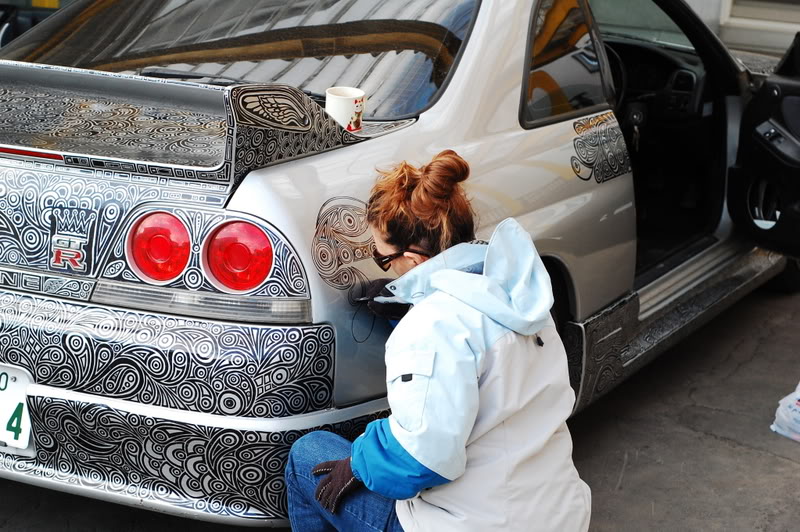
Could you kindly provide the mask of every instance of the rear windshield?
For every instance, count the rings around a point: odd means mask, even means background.
[[[135,74],[144,71],[167,70],[171,78],[183,72],[209,75],[204,78],[191,77],[199,82],[224,83],[236,80],[287,84],[320,95],[331,86],[352,86],[364,89],[368,98],[366,117],[374,119],[394,119],[416,115],[434,101],[455,65],[456,58],[472,26],[480,0],[77,0],[0,50],[0,59],[13,60]]]

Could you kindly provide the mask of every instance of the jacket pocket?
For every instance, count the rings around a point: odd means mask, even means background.
[[[434,365],[435,351],[406,351],[393,354],[386,358],[386,376],[388,400],[394,420],[406,431],[415,431],[421,426],[424,414],[427,395]]]

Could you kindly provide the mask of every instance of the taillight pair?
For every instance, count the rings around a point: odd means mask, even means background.
[[[269,275],[274,258],[272,245],[266,233],[254,224],[244,221],[231,221],[223,224],[214,230],[203,244],[202,250],[209,280],[220,288],[240,292],[252,290],[260,285]],[[144,215],[133,226],[128,237],[128,261],[139,275],[156,282],[168,282],[178,277],[185,269],[190,258],[192,243],[187,227],[174,215],[166,212],[158,212]]]

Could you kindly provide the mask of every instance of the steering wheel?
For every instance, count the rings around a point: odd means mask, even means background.
[[[609,44],[604,43],[604,47],[607,53],[615,90],[615,110],[618,114],[622,108],[628,83],[627,74],[622,60],[618,52],[612,48]]]

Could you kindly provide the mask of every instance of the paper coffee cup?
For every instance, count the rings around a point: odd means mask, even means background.
[[[326,101],[325,110],[335,121],[348,131],[356,132],[362,129],[362,119],[366,101],[365,93],[361,89],[350,87],[334,87],[326,89]]]

